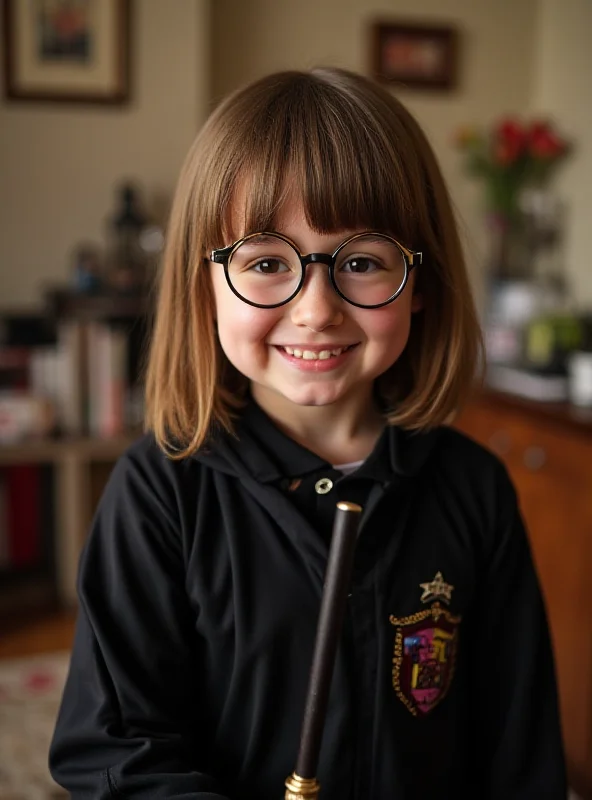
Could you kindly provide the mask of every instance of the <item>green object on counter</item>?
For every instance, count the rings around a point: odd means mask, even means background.
[[[581,322],[578,318],[571,315],[548,315],[550,316],[536,318],[528,324],[525,333],[525,358],[533,366],[540,369],[559,368],[563,367],[566,356],[581,345],[583,338],[583,327]]]

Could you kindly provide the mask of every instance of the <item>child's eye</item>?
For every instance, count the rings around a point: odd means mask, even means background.
[[[358,256],[356,257],[349,257],[339,268],[341,272],[345,272],[361,274],[368,274],[384,268],[375,259],[365,256]]]
[[[276,275],[290,271],[290,267],[278,258],[263,258],[251,264],[248,268],[249,270],[269,275]]]

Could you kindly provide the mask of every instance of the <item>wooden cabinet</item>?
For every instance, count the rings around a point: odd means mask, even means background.
[[[524,401],[502,394],[483,391],[465,410],[455,425],[497,453],[506,464],[517,488],[547,606],[557,668],[563,729],[571,783],[582,797],[592,797],[592,413]]]

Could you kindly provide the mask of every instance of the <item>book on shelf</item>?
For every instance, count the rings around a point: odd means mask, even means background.
[[[124,331],[97,323],[91,323],[88,328],[88,426],[89,433],[93,436],[115,436],[123,433],[126,426],[126,410],[128,378],[128,346],[127,337]]]
[[[92,320],[70,318],[56,321],[53,340],[37,344],[0,343],[0,443],[53,432],[73,436],[114,437],[140,425],[142,413],[141,360],[146,331],[141,320],[113,321],[104,319]]]

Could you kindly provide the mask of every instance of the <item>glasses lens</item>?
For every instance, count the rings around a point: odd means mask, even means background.
[[[301,265],[298,255],[291,246],[277,236],[266,234],[252,237],[241,244],[234,252],[229,261],[228,274],[233,287],[238,294],[246,300],[261,305],[273,305],[288,300],[295,292],[301,279]]]
[[[336,258],[334,273],[336,283],[341,293],[349,300],[360,305],[371,306],[384,303],[394,296],[404,283],[406,272],[405,258],[402,251],[395,243],[379,234],[370,234],[356,238],[341,249]]]

